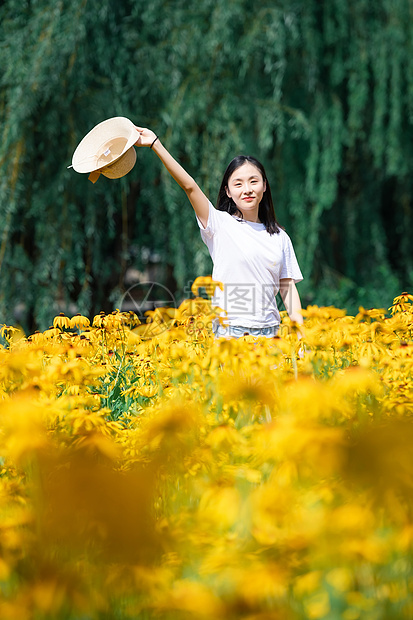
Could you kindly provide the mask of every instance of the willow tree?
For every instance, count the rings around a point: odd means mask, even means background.
[[[394,294],[412,285],[413,271],[410,237],[412,233],[413,95],[413,11],[410,0],[279,0],[275,4],[257,0],[253,5],[245,0],[199,0],[195,7],[185,1],[101,0],[5,0],[0,8],[0,119],[2,134],[0,149],[0,322],[21,320],[25,326],[46,326],[59,308],[90,313],[114,306],[125,288],[125,270],[132,265],[143,270],[148,252],[157,253],[164,267],[156,276],[165,279],[169,272],[179,297],[187,291],[187,283],[197,275],[211,273],[211,264],[186,197],[168,176],[153,153],[140,148],[136,166],[128,176],[115,182],[101,177],[95,185],[67,168],[77,143],[98,121],[120,114],[153,129],[215,202],[223,169],[232,157],[242,152],[255,155],[265,163],[276,201],[277,216],[292,238],[306,280],[299,286],[305,303],[335,303],[355,310],[358,304],[388,306]]]

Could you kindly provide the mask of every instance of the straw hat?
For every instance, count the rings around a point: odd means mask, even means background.
[[[78,173],[90,173],[88,179],[94,184],[101,174],[111,179],[117,179],[127,174],[134,167],[136,160],[136,152],[133,146],[138,139],[140,135],[133,123],[125,117],[113,117],[98,124],[84,137],[77,147],[73,155],[71,167]]]

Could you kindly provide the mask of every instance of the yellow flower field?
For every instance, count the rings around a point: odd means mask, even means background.
[[[149,620],[156,619],[295,620],[308,619],[379,620],[413,618],[413,296],[403,292],[388,309],[361,309],[355,317],[333,307],[307,307],[302,340],[285,314],[277,339],[213,340],[209,325],[214,313],[208,301],[198,296],[175,309],[158,309],[148,314],[148,323],[140,326],[132,313],[99,314],[91,322],[85,317],[55,317],[52,328],[26,337],[13,327],[1,326],[0,375],[0,620]]]

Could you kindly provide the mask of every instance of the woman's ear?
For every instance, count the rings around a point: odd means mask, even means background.
[[[225,190],[228,197],[231,198],[231,197],[228,187],[225,187]]]

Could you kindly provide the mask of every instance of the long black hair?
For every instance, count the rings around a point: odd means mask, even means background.
[[[242,213],[237,207],[232,199],[227,195],[228,181],[234,171],[247,162],[255,166],[260,172],[266,187],[261,201],[259,205],[258,218],[265,225],[267,232],[271,235],[275,233],[279,233],[281,228],[276,219],[272,197],[269,183],[265,171],[264,166],[255,158],[251,156],[240,155],[234,158],[229,164],[224,174],[218,196],[217,205],[217,209],[221,211],[225,211],[232,215],[236,215],[242,219],[243,217]]]

